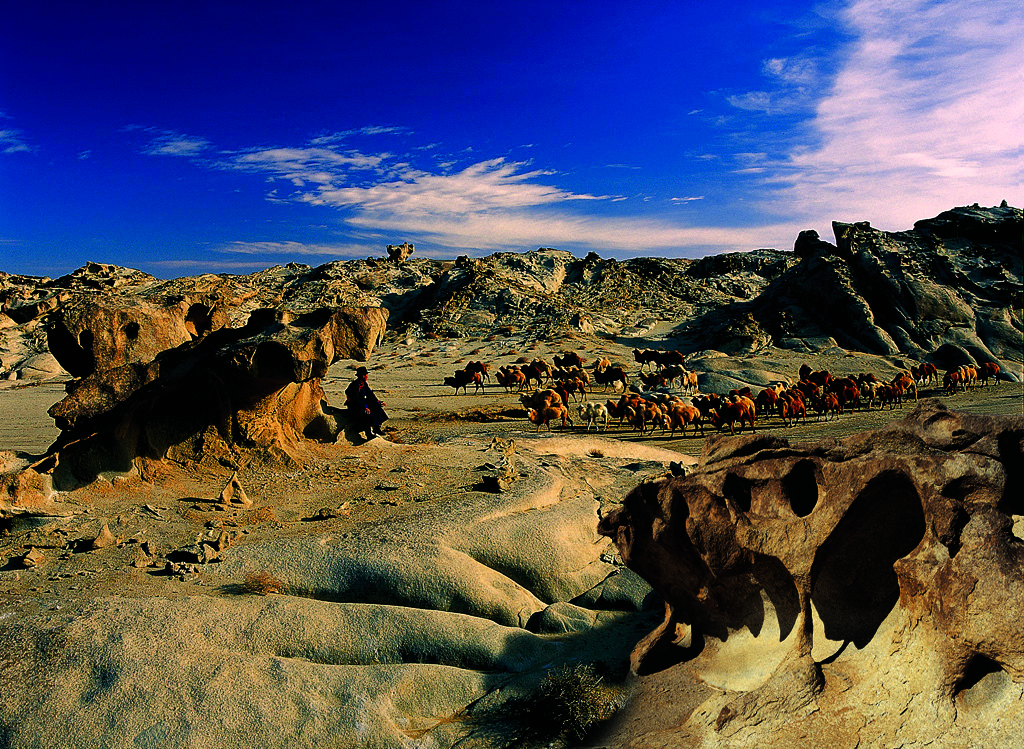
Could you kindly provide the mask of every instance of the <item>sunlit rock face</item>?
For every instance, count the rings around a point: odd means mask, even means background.
[[[58,484],[69,485],[87,482],[104,472],[145,471],[166,458],[184,465],[210,461],[232,466],[251,460],[282,464],[301,462],[301,448],[304,438],[335,440],[340,426],[324,408],[321,381],[332,364],[341,359],[366,360],[384,333],[388,312],[379,308],[320,308],[298,316],[279,309],[254,310],[244,327],[205,330],[178,345],[159,352],[147,361],[131,361],[119,345],[91,348],[91,366],[67,385],[67,396],[48,411],[63,431],[39,469],[53,473]],[[74,358],[84,347],[59,349],[60,355]],[[119,319],[119,309],[97,319]],[[60,359],[68,370],[75,371],[70,359]]]
[[[1024,418],[975,416],[946,410],[938,401],[924,401],[910,417],[889,427],[841,440],[802,445],[764,436],[709,439],[698,468],[688,476],[641,485],[626,497],[621,507],[603,519],[598,530],[615,541],[626,564],[646,579],[666,600],[666,619],[633,650],[633,668],[642,672],[688,658],[698,676],[723,692],[697,709],[688,720],[694,736],[715,736],[727,746],[761,746],[767,737],[797,745],[813,734],[821,746],[853,739],[870,746],[897,739],[906,743],[966,738],[992,745],[1012,745],[1024,714],[1024,542],[1014,534],[1024,510]]]

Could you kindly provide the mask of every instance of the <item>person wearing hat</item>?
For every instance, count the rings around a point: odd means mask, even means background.
[[[384,436],[381,430],[383,422],[389,418],[383,408],[385,404],[377,398],[367,383],[369,372],[365,367],[361,366],[356,369],[356,379],[346,388],[346,405],[353,422],[358,427],[358,431],[366,432],[368,439]]]

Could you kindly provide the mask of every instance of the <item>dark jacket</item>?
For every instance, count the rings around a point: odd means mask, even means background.
[[[381,403],[365,380],[357,377],[346,389],[346,404],[351,414],[357,418],[369,418],[377,424],[381,423],[388,418],[384,411]],[[371,410],[369,414],[365,413],[367,409]]]

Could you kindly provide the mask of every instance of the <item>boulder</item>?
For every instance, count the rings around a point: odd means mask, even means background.
[[[113,360],[94,359],[92,370],[64,364],[67,369],[87,373],[67,384],[67,396],[48,411],[62,431],[40,468],[51,472],[62,487],[88,483],[102,472],[147,472],[154,463],[168,458],[185,465],[201,463],[234,467],[249,460],[274,464],[300,464],[303,441],[311,434],[322,438],[327,418],[322,406],[325,396],[321,383],[331,364],[341,359],[365,360],[383,335],[388,315],[384,309],[322,308],[297,316],[285,310],[263,309],[254,311],[242,328],[221,328],[163,351],[150,362],[126,361],[121,348],[92,348],[91,352],[107,351]]]
[[[666,602],[666,619],[633,650],[633,668],[642,672],[679,659],[691,659],[700,678],[725,692],[694,711],[685,727],[697,743],[758,747],[768,740],[791,745],[812,734],[820,746],[844,743],[843,725],[858,725],[863,745],[960,742],[972,726],[957,709],[991,687],[1019,696],[1024,678],[1024,545],[1013,534],[1013,518],[1024,512],[1024,488],[1019,467],[1024,456],[1024,417],[977,416],[949,411],[937,400],[926,400],[904,421],[845,439],[800,445],[762,436],[708,439],[698,469],[685,476],[642,484],[600,523],[598,531],[614,540],[624,563],[646,580]],[[984,719],[991,725],[1006,725],[985,743],[1013,743],[1020,716],[1019,698],[1000,701]]]

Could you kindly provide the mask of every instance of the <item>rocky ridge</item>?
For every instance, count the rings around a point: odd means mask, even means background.
[[[1024,236],[1024,214],[1019,208],[970,206],[947,211],[904,232],[882,232],[865,223],[834,225],[835,245],[821,240],[815,232],[801,232],[792,251],[758,250],[691,259],[641,258],[619,261],[590,254],[583,258],[551,248],[445,261],[409,257],[411,246],[394,257],[332,262],[315,268],[293,263],[244,276],[206,275],[161,281],[139,271],[92,263],[63,278],[43,279],[0,274],[0,379],[45,377],[54,365],[32,358],[47,353],[43,334],[57,312],[86,298],[122,299],[122,307],[179,305],[209,327],[242,325],[255,308],[273,308],[299,313],[322,307],[382,307],[388,310],[391,337],[495,337],[528,329],[542,339],[594,336],[694,352],[710,348],[741,355],[774,346],[810,352],[837,346],[852,350],[923,359],[947,343],[975,361],[1017,362],[1007,369],[1020,372],[1024,278],[1021,249]]]

